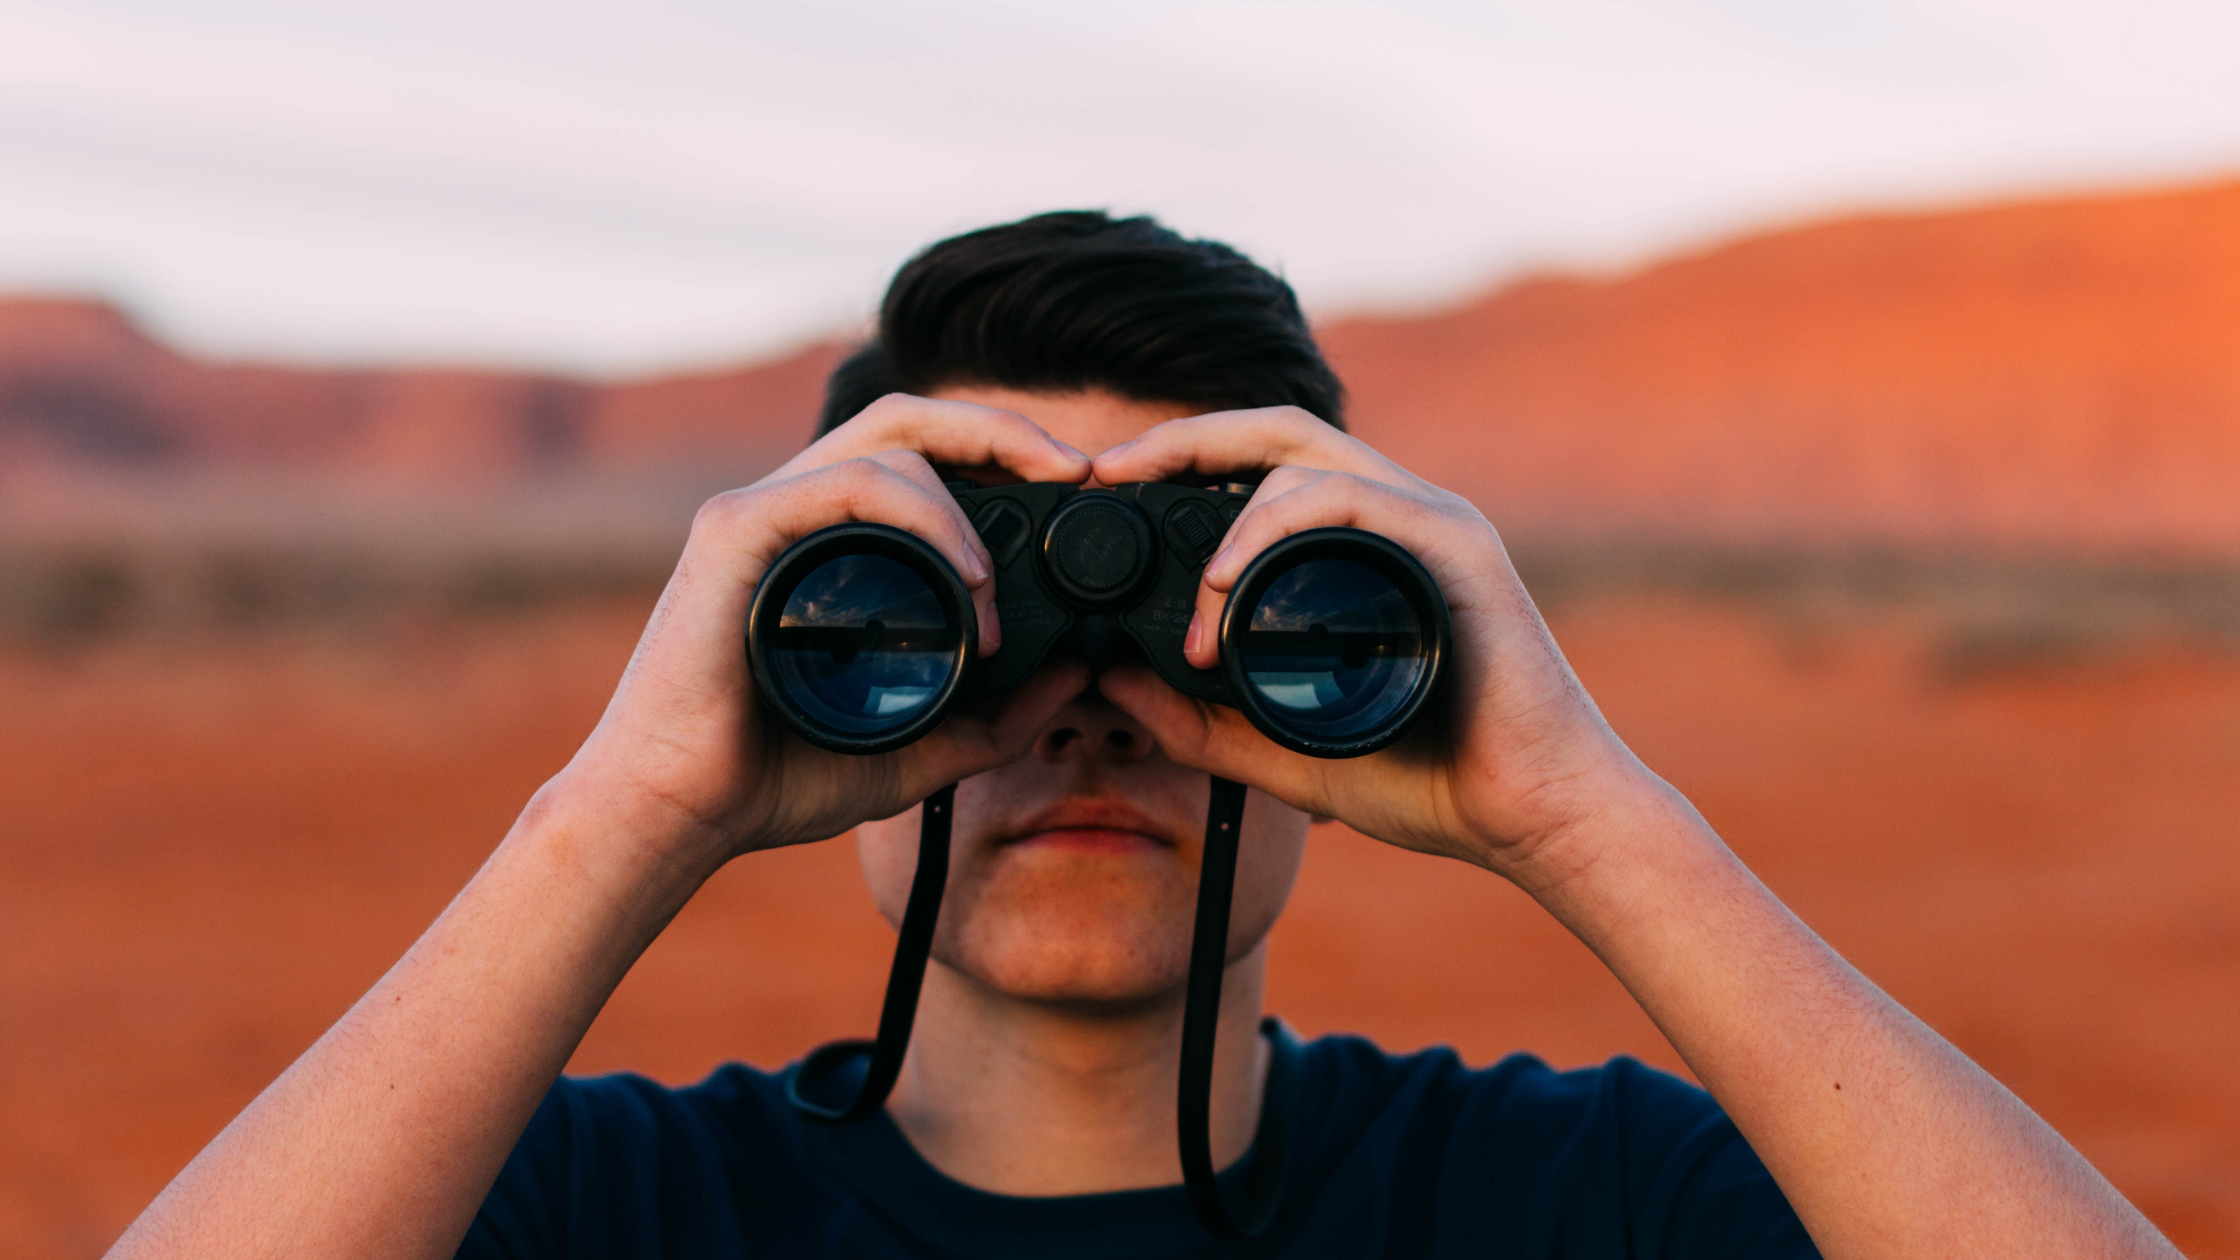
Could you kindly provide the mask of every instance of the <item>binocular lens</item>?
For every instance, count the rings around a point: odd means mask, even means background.
[[[1126,614],[1100,614],[1040,589],[1012,589],[1021,618],[1005,651],[1017,654],[998,689],[977,674],[981,695],[1017,685],[1051,650],[1077,651],[1096,668],[1148,656],[1169,681],[1199,696],[1232,704],[1276,744],[1317,757],[1359,757],[1400,739],[1431,702],[1451,636],[1448,612],[1434,580],[1404,548],[1384,537],[1354,528],[1321,528],[1290,535],[1256,555],[1233,586],[1218,629],[1222,675],[1210,682],[1178,659],[1181,634],[1170,625],[1131,629]],[[973,595],[940,552],[913,534],[884,524],[853,522],[819,530],[786,549],[763,575],[747,613],[746,654],[757,691],[775,716],[804,740],[832,751],[871,755],[903,747],[939,726],[965,691],[978,648]],[[1176,568],[1163,613],[1195,586],[1188,571]]]
[[[874,737],[903,726],[943,695],[948,678],[958,666],[960,631],[927,579],[886,554],[842,554],[810,570],[786,598],[767,654],[772,684],[806,719],[845,736]]]
[[[1347,558],[1306,559],[1270,580],[1251,612],[1238,650],[1242,676],[1255,693],[1263,713],[1295,735],[1318,744],[1348,744],[1369,739],[1390,726],[1415,697],[1431,663],[1425,628],[1414,604],[1387,575],[1365,564]]]

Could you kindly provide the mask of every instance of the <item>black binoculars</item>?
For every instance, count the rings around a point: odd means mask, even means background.
[[[1055,650],[1073,651],[1095,668],[1141,659],[1181,693],[1235,707],[1276,744],[1320,758],[1363,756],[1400,739],[1432,701],[1452,636],[1447,608],[1435,583],[1414,556],[1382,536],[1354,528],[1307,529],[1268,546],[1240,574],[1218,623],[1219,668],[1198,670],[1182,654],[1204,566],[1255,488],[1241,482],[1201,488],[1149,482],[1095,490],[1050,482],[988,487],[947,484],[992,557],[1002,645],[982,660],[970,591],[938,550],[904,530],[867,522],[825,528],[794,543],[766,571],[751,601],[745,643],[756,691],[771,712],[805,741],[835,751],[869,755],[903,747],[937,727],[961,699],[999,694],[1023,683]],[[1298,1089],[1296,1042],[1278,1028],[1241,1211],[1232,1209],[1213,1165],[1209,1139],[1211,1077],[1245,788],[1218,775],[1212,782],[1184,1007],[1177,1119],[1185,1189],[1199,1219],[1216,1236],[1254,1236],[1271,1221],[1282,1197],[1291,1095]],[[851,1123],[877,1113],[899,1075],[946,882],[954,785],[924,801],[918,858],[875,1042],[840,1042],[811,1053],[788,1082],[791,1105],[811,1119]],[[870,1058],[850,1085],[852,1063],[868,1049]]]
[[[1202,671],[1187,662],[1182,648],[1204,566],[1254,489],[1244,483],[1205,488],[1149,483],[1090,490],[1053,482],[987,487],[952,481],[949,487],[993,558],[1002,646],[981,660],[969,591],[946,560],[923,539],[889,526],[864,523],[833,526],[801,539],[778,558],[759,583],[747,622],[747,652],[758,692],[776,715],[803,740],[836,751],[867,754],[903,747],[936,727],[959,700],[1005,692],[1025,681],[1055,649],[1069,649],[1099,668],[1119,660],[1142,660],[1182,693],[1236,708],[1278,745],[1321,757],[1351,757],[1382,748],[1405,733],[1433,695],[1450,634],[1447,610],[1434,581],[1410,553],[1379,535],[1352,528],[1314,529],[1286,537],[1259,554],[1240,577],[1217,627],[1220,667]]]

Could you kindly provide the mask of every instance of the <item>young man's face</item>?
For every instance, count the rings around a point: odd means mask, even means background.
[[[1018,763],[966,779],[957,790],[950,876],[933,951],[936,960],[1001,993],[1026,1000],[1127,1005],[1179,991],[1186,972],[1210,782],[1207,774],[1168,762],[1141,727],[1098,695],[1092,684],[1047,724],[1030,754]],[[1255,790],[1245,816],[1232,914],[1231,958],[1240,957],[1261,942],[1287,899],[1306,841],[1309,817]],[[936,396],[1015,410],[1082,451],[1094,455],[1194,408],[1129,402],[1099,391],[1064,396],[961,387]],[[899,922],[915,863],[919,811],[858,828],[859,853],[874,899],[889,922]]]

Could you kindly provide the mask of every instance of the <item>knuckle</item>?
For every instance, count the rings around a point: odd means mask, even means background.
[[[870,403],[841,427],[861,430],[890,428],[902,424],[914,411],[918,400],[907,394],[897,391],[884,395]]]
[[[896,478],[896,474],[874,457],[862,456],[853,458],[830,467],[827,472],[835,484],[835,491],[852,504],[859,506],[879,497]]]
[[[714,495],[702,503],[695,513],[691,528],[692,533],[720,531],[731,525],[751,501],[753,492],[743,489],[733,489]]]
[[[849,479],[862,484],[882,484],[897,475],[879,455],[864,455],[852,458],[840,465]]]

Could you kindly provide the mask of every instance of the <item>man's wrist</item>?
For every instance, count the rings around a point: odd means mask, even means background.
[[[1719,842],[1693,806],[1666,782],[1636,763],[1603,776],[1580,794],[1578,806],[1510,854],[1497,870],[1562,918],[1603,894],[1628,890],[1638,873],[1671,860],[1679,850]]]
[[[674,909],[732,856],[732,848],[716,827],[650,794],[603,782],[571,767],[549,781],[529,800],[506,843],[535,848],[563,861],[590,883],[636,899],[641,896]]]

